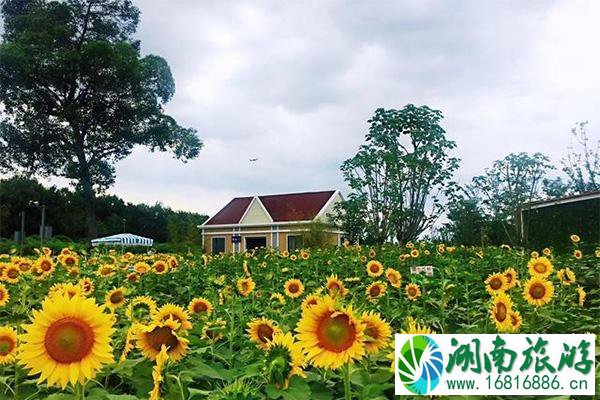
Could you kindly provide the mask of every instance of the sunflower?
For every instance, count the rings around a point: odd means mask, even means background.
[[[543,254],[548,257],[549,256],[552,254],[552,250],[549,248],[544,248],[542,251]]]
[[[528,267],[530,275],[533,276],[548,277],[552,273],[553,269],[553,265],[547,257],[539,257],[537,258],[532,258],[528,263]]]
[[[15,359],[16,354],[17,350],[17,332],[13,328],[9,327],[0,327],[0,366],[5,364],[12,363]]]
[[[364,344],[367,352],[371,354],[375,354],[381,349],[387,346],[392,334],[389,324],[382,319],[379,314],[372,312],[364,312],[359,320],[365,325],[365,339]]]
[[[203,338],[212,342],[216,342],[223,338],[226,324],[224,320],[218,318],[218,320],[205,324],[202,330],[202,338]]]
[[[311,295],[306,296],[301,305],[301,308],[303,311],[317,304],[321,297],[315,294],[311,294]]]
[[[344,296],[348,293],[348,290],[344,285],[338,278],[337,275],[331,275],[327,280],[326,284],[326,288],[331,296],[335,297],[335,296],[339,295],[343,297]]]
[[[25,258],[20,258],[15,264],[18,266],[21,272],[26,273],[30,271],[33,267],[34,265],[29,259]]]
[[[536,251],[532,251],[530,254],[531,258],[537,258],[539,257],[539,253]]]
[[[271,293],[270,300],[273,301],[273,300],[277,301],[277,303],[281,305],[286,304],[286,302],[285,298],[282,294],[278,293],[273,293],[272,295]]]
[[[538,276],[533,276],[525,283],[524,288],[523,297],[532,305],[536,306],[536,307],[544,305],[548,303],[552,300],[554,293],[554,287],[552,283]]]
[[[558,271],[557,272],[557,277],[559,280],[563,285],[570,285],[576,282],[576,276],[574,272],[569,268],[565,268]]]
[[[93,293],[94,289],[94,285],[93,281],[89,278],[81,278],[78,283],[81,288],[86,295]]]
[[[7,265],[3,272],[3,280],[9,283],[14,284],[18,283],[21,273],[20,269],[16,265],[10,264],[8,265]]]
[[[169,358],[167,348],[165,345],[162,345],[160,350],[156,357],[156,363],[152,371],[153,383],[153,387],[149,394],[149,400],[161,400],[161,389],[160,391],[161,384],[164,380],[163,375],[162,377],[164,367],[166,363]]]
[[[155,274],[160,275],[167,273],[169,269],[169,265],[165,262],[161,260],[155,262],[152,266],[152,268]]]
[[[269,382],[287,388],[291,377],[295,375],[302,377],[306,377],[303,368],[306,362],[302,347],[299,343],[295,341],[292,333],[284,333],[278,332],[273,335],[273,339],[267,343],[265,357],[265,370]]]
[[[120,307],[124,305],[126,301],[126,290],[123,286],[118,288],[114,288],[106,293],[105,298],[105,303],[107,307],[113,311]]]
[[[371,258],[375,258],[377,253],[376,254],[376,250],[374,249],[370,249],[369,253],[369,257]]]
[[[134,266],[134,270],[137,274],[142,275],[143,275],[149,272],[151,268],[149,264],[145,262],[137,262]]]
[[[522,319],[521,315],[518,311],[512,310],[509,313],[509,318],[510,322],[508,326],[508,330],[511,332],[517,332],[520,328],[522,324]]]
[[[569,236],[571,237],[570,238],[573,243],[577,243],[580,242],[580,237],[578,235],[574,234],[573,234]]]
[[[402,335],[403,334],[434,334],[435,332],[431,330],[428,326],[419,324],[413,317],[409,316],[406,320],[407,330],[401,330]]]
[[[579,260],[580,259],[583,257],[583,254],[581,250],[576,250],[573,252],[573,256],[577,259]]]
[[[192,324],[190,320],[189,314],[181,307],[177,305],[171,303],[167,303],[159,308],[156,312],[153,318],[157,322],[165,322],[166,320],[171,319],[175,321],[179,324],[181,329],[186,331],[192,328]]]
[[[96,272],[96,275],[102,277],[109,277],[115,275],[115,269],[114,265],[110,264],[104,264],[99,267]]]
[[[50,385],[58,384],[64,389],[68,383],[75,385],[78,381],[81,385],[87,380],[93,378],[103,365],[113,362],[111,342],[111,336],[114,331],[113,326],[113,320],[110,315],[104,314],[94,300],[78,296],[71,297],[65,296],[56,296],[43,300],[41,311],[33,311],[32,323],[24,326],[26,333],[20,337],[21,341],[19,359],[26,369],[30,369],[29,375],[41,373],[38,383],[45,381]]]
[[[304,292],[304,286],[300,280],[298,279],[291,279],[286,282],[285,282],[284,286],[285,294],[288,296],[292,298],[297,298],[301,296]]]
[[[305,250],[302,250],[300,253],[300,258],[302,258],[302,260],[308,260],[310,256],[309,252]]]
[[[419,286],[413,283],[412,283],[405,286],[405,291],[407,296],[409,300],[414,301],[416,301],[418,297],[420,297],[422,293],[421,294],[421,290]]]
[[[437,252],[441,254],[445,253],[446,249],[446,248],[445,244],[441,243],[443,244],[438,244],[437,247]]]
[[[309,361],[316,367],[336,369],[343,365],[352,361],[361,359],[365,353],[364,338],[365,325],[356,318],[353,307],[341,308],[336,305],[333,298],[326,296],[315,305],[304,311],[296,329],[297,337],[305,352]]]
[[[387,284],[384,283],[379,281],[376,281],[367,287],[366,292],[366,293],[370,300],[376,299],[383,296],[385,293],[387,289]]]
[[[492,321],[496,326],[497,330],[501,332],[510,331],[510,323],[511,323],[509,315],[512,310],[513,305],[512,301],[509,296],[504,293],[505,292],[501,292],[493,297],[490,309],[490,317]]]
[[[400,288],[402,281],[402,275],[396,270],[392,268],[387,268],[385,272],[386,277],[391,285],[392,286],[396,288]]]
[[[412,258],[416,258],[419,257],[420,253],[418,249],[412,249],[410,253],[410,255]]]
[[[171,269],[177,269],[179,264],[179,263],[176,257],[172,256],[171,256],[167,258],[167,263]]]
[[[585,302],[586,297],[586,293],[584,289],[582,287],[578,287],[577,289],[578,295],[578,305],[581,307],[583,307]]]
[[[134,272],[133,272],[129,274],[128,274],[126,278],[127,282],[132,283],[138,283],[140,279],[138,274]]]
[[[497,273],[492,274],[488,276],[488,277],[485,281],[486,286],[486,290],[492,295],[497,294],[495,293],[503,292],[508,289],[508,285],[509,286],[507,277],[503,274]]]
[[[289,256],[289,252],[286,250],[285,250],[281,252],[280,255],[281,257],[286,258]]]
[[[260,347],[264,349],[267,347],[268,342],[272,340],[275,334],[281,332],[274,321],[273,321],[263,317],[259,319],[255,319],[248,323],[248,327],[247,332],[250,336],[250,340],[255,343]]]
[[[68,269],[72,268],[73,267],[78,266],[79,262],[79,259],[76,253],[69,253],[71,254],[63,255],[59,256],[58,259],[61,264]]]
[[[148,296],[136,296],[130,301],[128,306],[124,314],[131,320],[135,322],[140,321],[150,321],[155,314],[157,310],[157,305],[155,300]]]
[[[131,261],[134,257],[134,255],[130,252],[125,252],[121,257],[121,261],[126,262]]]
[[[54,285],[49,289],[48,297],[63,296],[68,296],[69,298],[76,297],[85,297],[82,289],[79,285],[75,285],[71,283],[58,283]]]
[[[367,263],[366,268],[367,274],[372,277],[376,277],[380,276],[383,272],[383,267],[382,263],[376,260],[372,260]]]
[[[188,310],[193,314],[197,314],[203,316],[210,316],[213,310],[213,306],[211,302],[205,298],[201,297],[198,297],[191,300],[188,306]]]
[[[178,361],[186,355],[188,348],[188,341],[186,338],[179,336],[177,332],[180,328],[180,324],[172,319],[168,319],[165,321],[157,321],[147,325],[139,325],[136,330],[135,335],[135,341],[143,356],[151,361],[156,359],[164,345],[167,349],[167,353],[170,359],[174,361]]]
[[[256,285],[252,278],[248,277],[249,278],[242,278],[238,279],[236,283],[237,289],[240,295],[244,297],[246,297],[251,294],[254,289]]]
[[[8,302],[10,298],[10,295],[7,289],[4,285],[0,283],[0,307],[1,307],[5,306]]]
[[[518,275],[515,269],[511,267],[511,268],[506,269],[504,272],[504,276],[506,277],[507,285],[507,289],[510,289],[514,287],[518,284]]]

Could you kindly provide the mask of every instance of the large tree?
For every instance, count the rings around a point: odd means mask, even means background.
[[[361,205],[365,226],[364,232],[367,241],[378,243],[395,238],[400,244],[415,239],[431,226],[443,211],[441,200],[450,194],[455,186],[451,178],[458,166],[459,160],[448,155],[449,151],[455,147],[455,143],[447,138],[440,122],[443,117],[441,112],[425,106],[418,107],[410,104],[401,109],[377,109],[373,117],[368,121],[370,125],[365,144],[361,146],[357,154],[343,163],[341,169],[348,184],[352,191],[347,198],[353,205]]]
[[[132,37],[138,25],[139,11],[130,0],[5,0],[1,3],[5,29],[0,47],[0,167],[7,171],[23,171],[42,176],[60,176],[71,180],[85,198],[88,237],[96,237],[96,193],[105,190],[115,181],[115,162],[128,156],[136,145],[146,146],[153,151],[172,151],[175,157],[184,161],[198,156],[202,144],[194,129],[184,128],[164,112],[164,106],[173,96],[175,87],[169,66],[163,58],[155,55],[142,56],[139,42]]]

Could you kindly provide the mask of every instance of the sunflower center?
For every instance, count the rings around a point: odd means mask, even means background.
[[[545,273],[547,270],[547,268],[545,264],[541,263],[536,263],[534,266],[534,270],[539,273]]]
[[[122,292],[118,291],[111,294],[110,299],[111,303],[116,304],[117,304],[121,303],[124,299],[124,295]]]
[[[501,288],[502,286],[502,282],[499,278],[495,278],[490,281],[490,287],[495,290],[497,290]]]
[[[408,290],[409,297],[410,296],[416,296],[417,292],[415,288],[411,287]]]
[[[297,284],[293,283],[288,286],[288,291],[292,293],[297,293],[299,290],[299,286]]]
[[[373,273],[377,273],[379,270],[379,269],[378,265],[374,264],[373,263],[370,267],[370,271]]]
[[[74,264],[75,260],[72,258],[68,258],[65,260],[65,264],[70,265]]]
[[[377,285],[370,288],[370,295],[373,297],[378,297],[381,292],[381,290],[379,286]]]
[[[15,279],[18,278],[19,274],[19,271],[16,269],[11,269],[7,272],[7,276],[11,279]]]
[[[517,319],[516,315],[512,314],[510,317],[511,319],[511,323],[513,326],[517,326],[519,321],[518,322],[518,317]]]
[[[351,322],[348,315],[344,314],[340,314],[334,317],[331,314],[324,317],[317,326],[317,338],[318,336],[320,346],[330,351],[337,352],[342,352],[352,346],[356,336],[356,331],[355,326]]]
[[[507,280],[508,283],[510,284],[512,281],[512,274],[508,273],[509,274],[505,274],[505,276]]]
[[[207,305],[203,302],[196,302],[194,305],[194,310],[196,313],[205,312],[207,311]]]
[[[50,270],[51,268],[51,263],[49,261],[45,260],[41,262],[40,266],[41,270],[45,271],[46,272]]]
[[[374,339],[378,339],[380,335],[379,332],[378,328],[372,325],[368,325],[366,329],[365,330],[365,334],[371,338]]]
[[[530,287],[529,292],[532,298],[536,299],[540,299],[543,298],[546,292],[546,288],[541,284],[534,284]]]
[[[91,351],[94,343],[94,333],[91,326],[81,319],[70,317],[65,317],[53,323],[48,329],[45,335],[44,343],[49,356],[57,362],[67,364],[80,361],[86,357]]]
[[[178,339],[173,333],[171,328],[166,326],[164,327],[157,327],[147,334],[148,342],[151,347],[159,352],[164,344],[168,350],[176,347],[178,343]]]
[[[496,306],[496,315],[495,313],[496,318],[499,322],[503,322],[506,319],[507,315],[507,309],[506,305],[502,303],[498,303]]]
[[[271,327],[265,324],[260,324],[257,330],[257,335],[261,342],[265,343],[273,339],[273,335],[274,331]]]
[[[9,354],[14,350],[15,346],[15,342],[10,337],[6,336],[0,336],[0,356],[5,356]]]
[[[397,276],[396,276],[392,274],[391,273],[388,277],[389,281],[393,284],[395,284],[399,281],[398,280]]]
[[[163,264],[159,264],[155,267],[157,272],[163,272],[165,270],[165,266]]]
[[[5,295],[3,290],[0,290],[0,301],[2,301],[4,299]]]

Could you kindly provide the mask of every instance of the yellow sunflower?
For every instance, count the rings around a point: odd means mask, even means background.
[[[531,259],[528,263],[528,267],[530,275],[534,276],[547,277],[553,272],[553,265],[547,257],[537,257],[539,258]]]
[[[265,350],[265,370],[269,382],[287,388],[291,377],[295,375],[302,377],[307,377],[303,370],[306,360],[301,344],[295,341],[292,333],[286,333],[276,332],[267,344]]]
[[[544,248],[542,251],[542,253],[546,256],[550,256],[552,254],[552,250],[549,248]]]
[[[402,282],[402,275],[396,270],[392,268],[387,268],[385,272],[386,277],[388,280],[391,286],[398,288],[401,286]]]
[[[369,253],[369,257],[371,258],[375,258],[377,253],[376,254],[376,250],[374,249],[370,249]]]
[[[149,400],[161,400],[161,389],[160,391],[161,384],[164,380],[163,375],[162,377],[164,367],[169,358],[167,348],[165,345],[162,345],[160,350],[156,357],[156,363],[152,371],[153,383],[153,387],[149,394]]]
[[[503,291],[507,290],[509,286],[507,277],[503,274],[497,273],[492,274],[488,276],[488,277],[485,281],[486,289],[489,293],[493,295]]]
[[[435,332],[431,330],[431,328],[425,325],[422,325],[418,323],[417,322],[413,317],[409,316],[406,320],[407,329],[406,330],[402,329],[401,332],[403,334],[434,334]]]
[[[372,260],[367,263],[366,268],[367,274],[372,277],[377,277],[381,275],[384,272],[382,263],[376,260]]]
[[[138,283],[140,279],[138,274],[134,272],[133,272],[129,274],[128,274],[126,278],[127,282],[132,283]]]
[[[246,297],[251,294],[254,289],[256,285],[252,278],[248,277],[249,278],[241,278],[237,280],[236,284],[238,292],[241,296]]]
[[[582,287],[578,287],[577,289],[578,295],[578,305],[581,307],[583,307],[585,302],[586,297],[586,293],[584,289]]]
[[[6,266],[3,272],[3,280],[9,283],[14,284],[18,283],[20,278],[21,273],[20,269],[15,265],[11,264]]]
[[[189,314],[181,307],[177,305],[171,303],[167,303],[159,308],[154,315],[154,319],[157,323],[164,322],[169,319],[171,319],[175,321],[179,324],[181,329],[186,331],[192,329],[192,324],[190,320]]]
[[[70,382],[72,386],[79,382],[81,384],[94,377],[104,364],[113,363],[111,336],[114,331],[113,326],[113,320],[110,315],[104,314],[94,300],[78,296],[71,297],[65,296],[56,296],[43,300],[41,311],[33,311],[32,323],[24,326],[26,333],[20,337],[21,342],[18,358],[25,368],[30,370],[29,375],[40,374],[38,383],[45,381],[50,385],[58,384],[64,389]]]
[[[110,309],[114,311],[118,308],[124,305],[126,301],[126,290],[123,286],[118,288],[114,288],[106,293],[105,298],[105,305]]]
[[[280,305],[286,304],[286,302],[285,298],[282,294],[278,293],[273,293],[272,295],[271,293],[270,299],[271,301],[275,300]]]
[[[180,324],[172,319],[168,319],[165,321],[152,323],[148,325],[138,325],[134,335],[136,344],[144,357],[150,360],[156,360],[163,346],[167,347],[167,353],[170,359],[174,361],[178,361],[186,355],[188,348],[188,340],[177,333],[180,328]]]
[[[341,308],[336,305],[333,298],[326,296],[315,305],[304,311],[296,329],[297,337],[305,352],[309,361],[316,367],[336,369],[343,365],[352,361],[361,359],[365,353],[364,338],[365,325],[356,318],[352,307]]]
[[[565,268],[557,271],[557,277],[562,284],[565,285],[570,285],[576,282],[576,276],[574,272],[569,268]]]
[[[130,301],[126,310],[125,314],[130,320],[135,322],[140,321],[149,321],[153,318],[156,313],[157,309],[157,305],[155,300],[148,296],[136,296]]]
[[[326,288],[330,295],[334,297],[339,295],[343,297],[348,293],[348,289],[344,286],[343,282],[338,279],[337,275],[331,275],[327,280],[326,284]]]
[[[378,313],[370,312],[364,312],[359,320],[365,325],[365,337],[364,344],[367,352],[371,354],[375,354],[381,349],[387,346],[392,334],[389,324],[382,319]]]
[[[224,332],[226,324],[222,319],[217,319],[216,321],[210,322],[204,325],[202,332],[202,338],[210,341],[214,343],[220,340],[224,336]]]
[[[419,286],[413,283],[412,283],[405,286],[405,291],[407,296],[409,300],[414,301],[416,301],[418,297],[422,296],[421,290]]]
[[[70,253],[68,254],[59,256],[58,259],[61,264],[68,269],[72,268],[73,267],[78,266],[79,262],[79,259],[76,253]]]
[[[573,252],[573,256],[577,259],[579,260],[580,259],[583,257],[583,254],[581,250],[576,250]]]
[[[115,269],[114,265],[110,264],[104,264],[99,267],[96,272],[96,275],[102,277],[110,277],[115,275]]]
[[[178,268],[179,264],[179,263],[176,257],[174,256],[170,256],[167,260],[167,264],[168,264],[170,268],[174,270]]]
[[[202,297],[198,297],[191,300],[188,306],[188,310],[193,314],[204,316],[210,316],[213,310],[213,306],[211,302],[207,299]]]
[[[387,284],[384,283],[379,281],[376,281],[368,286],[366,290],[366,293],[370,300],[371,299],[376,299],[383,296],[385,293],[387,289]]]
[[[573,243],[577,243],[580,242],[580,237],[578,235],[574,234],[573,233],[570,237],[570,238]]]
[[[75,285],[71,283],[58,283],[54,285],[49,289],[48,297],[61,296],[65,295],[71,298],[74,297],[85,297],[82,289],[79,285]]]
[[[511,323],[509,315],[512,310],[513,305],[512,301],[508,295],[503,292],[499,292],[499,293],[495,295],[492,301],[490,309],[490,317],[492,321],[496,326],[497,330],[501,332],[505,332],[510,330],[510,323]]]
[[[515,269],[513,268],[509,268],[504,271],[504,276],[506,277],[507,285],[507,289],[510,289],[514,287],[518,284],[518,275]]]
[[[539,253],[536,251],[532,251],[530,254],[531,258],[537,258],[539,257]]]
[[[86,295],[90,295],[94,290],[94,282],[89,278],[81,278],[78,283],[81,288]]]
[[[521,315],[518,311],[512,310],[509,313],[509,318],[510,322],[508,326],[508,330],[511,332],[517,332],[520,328],[522,324],[522,319]]]
[[[300,280],[298,279],[291,279],[286,282],[285,282],[284,286],[285,294],[290,297],[293,298],[297,298],[301,296],[304,292],[304,286]]]
[[[145,262],[137,262],[134,266],[134,270],[137,274],[142,275],[143,275],[149,272],[151,268],[149,264]]]
[[[248,327],[247,332],[250,336],[250,340],[255,343],[260,347],[264,349],[267,347],[268,342],[272,340],[275,334],[281,332],[274,321],[261,317],[263,318],[255,319],[248,323]]]
[[[17,349],[17,332],[11,327],[5,327],[0,327],[0,366],[11,363],[15,360]]]
[[[36,261],[35,265],[43,274],[48,275],[52,274],[55,269],[55,267],[54,262],[53,262],[51,257],[45,256],[40,256]]]
[[[317,304],[321,297],[315,294],[311,294],[311,295],[306,296],[302,303],[301,308],[303,311]]]
[[[2,284],[0,284],[0,307],[1,307],[5,306],[8,302],[10,298],[10,295],[6,287]]]
[[[525,283],[524,288],[523,296],[527,301],[529,303],[537,307],[542,306],[548,303],[552,300],[554,293],[554,287],[552,283],[538,276],[533,276]]]
[[[410,253],[410,255],[412,258],[416,258],[419,257],[420,253],[418,249],[412,249]]]
[[[160,275],[167,273],[169,269],[169,265],[165,262],[161,260],[155,262],[152,266],[152,268],[155,274]]]

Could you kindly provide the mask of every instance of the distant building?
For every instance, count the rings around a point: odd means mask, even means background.
[[[600,243],[600,191],[579,194],[556,199],[539,201],[524,204],[521,208],[521,235],[525,244],[531,248],[554,247],[561,250],[569,249],[572,245],[569,238],[572,233],[580,236],[582,240],[588,244],[595,244]]]
[[[342,233],[338,228],[329,222],[328,215],[333,212],[335,204],[343,199],[339,191],[329,191],[309,192],[234,198],[224,207],[201,226],[205,249],[206,253],[239,252],[261,247],[272,247],[281,250],[293,251],[301,247],[301,235],[307,224],[317,220],[326,223],[326,233],[330,236],[332,244],[341,244]]]

